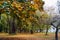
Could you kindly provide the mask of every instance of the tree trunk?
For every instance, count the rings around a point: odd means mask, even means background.
[[[4,31],[3,30],[3,26],[1,24],[0,26],[0,32]]]
[[[2,25],[0,24],[0,32],[2,32]],[[1,12],[0,14],[0,21],[1,23]]]
[[[0,21],[1,19],[1,12],[0,14]]]
[[[30,30],[31,34],[33,34],[33,30]]]
[[[51,23],[51,25],[53,25],[56,29],[55,36],[55,40],[58,40],[58,29],[59,31],[58,27],[59,25],[56,26]]]
[[[15,21],[15,19],[13,17],[10,21],[10,23],[9,34],[15,34],[16,32]]]
[[[16,34],[14,33],[16,33],[15,21],[15,19],[13,17],[13,21],[12,25],[13,23],[12,28],[12,33]]]
[[[58,28],[56,28],[55,36],[55,40],[58,40]]]
[[[32,26],[30,31],[31,33],[32,35],[33,33],[33,26]]]
[[[48,35],[48,26],[46,29],[46,34],[44,35]]]
[[[40,29],[40,32],[43,32],[43,29]]]

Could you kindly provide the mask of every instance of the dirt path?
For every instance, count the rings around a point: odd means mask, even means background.
[[[39,38],[31,37],[4,37],[2,38],[1,36],[0,40],[55,40],[53,39],[48,38],[50,39],[43,38]]]
[[[43,35],[45,34],[43,33],[31,34],[20,34],[14,35],[10,35],[3,33],[1,34],[0,32],[0,40],[54,40],[54,34],[50,34],[47,36]],[[59,35],[59,40],[60,40],[60,33]]]

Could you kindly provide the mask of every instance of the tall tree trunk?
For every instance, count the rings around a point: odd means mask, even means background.
[[[44,35],[48,35],[48,26],[46,29],[46,34]]]
[[[33,30],[30,30],[31,34],[33,34]]]
[[[1,24],[0,27],[0,32],[2,32],[3,28]]]
[[[0,14],[0,21],[1,19],[1,12]]]
[[[32,35],[33,33],[33,26],[32,26],[30,31],[31,33]]]
[[[43,32],[43,29],[40,29],[40,32]]]
[[[56,29],[55,36],[55,40],[58,40],[58,26]]]
[[[15,21],[15,19],[13,18],[9,21],[11,21],[10,23],[10,27],[9,30],[10,28],[9,34],[15,34],[16,32]]]
[[[7,15],[7,25],[9,28],[8,33],[10,33],[10,18],[8,14]]]
[[[16,32],[15,20],[15,18],[13,18],[13,20],[12,25],[13,23],[12,28],[12,33],[15,34]]]
[[[2,32],[2,25],[0,24],[0,32]],[[0,21],[1,23],[1,12],[0,14]]]
[[[59,24],[56,26],[51,23],[51,25],[53,25],[56,29],[55,36],[55,40],[58,40],[58,31],[59,29],[58,28]]]

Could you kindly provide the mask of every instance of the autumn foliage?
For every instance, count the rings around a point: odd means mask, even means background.
[[[22,29],[23,30],[26,32],[27,29],[28,31],[28,29],[32,31],[32,26],[34,26],[35,25],[36,27],[35,23],[36,25],[38,21],[38,17],[36,16],[36,12],[34,11],[38,10],[43,11],[43,7],[44,3],[42,0],[33,0],[31,1],[27,0],[29,1],[23,0],[4,0],[6,1],[2,0],[0,2],[0,12],[1,14],[5,14],[7,16],[8,22],[7,22],[9,29],[10,34],[11,32],[15,32],[17,27],[17,29],[20,29],[20,33]],[[12,24],[13,24],[13,25],[12,26]],[[25,28],[26,28],[26,29],[25,30]]]

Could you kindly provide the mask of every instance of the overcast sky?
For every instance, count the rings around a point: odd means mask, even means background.
[[[45,5],[52,6],[50,5],[55,5],[57,1],[58,0],[42,0],[45,1]]]
[[[44,10],[46,10],[49,9],[49,6],[50,8],[55,8],[54,13],[58,13],[58,7],[57,7],[57,2],[58,0],[43,0],[46,3],[44,4]],[[60,1],[60,0],[59,1]]]
[[[46,12],[47,9],[49,9],[49,8],[55,8],[55,10],[53,11],[51,10],[51,12],[55,12],[53,14],[55,14],[55,13],[59,15],[58,11],[57,2],[58,0],[42,0],[45,1],[44,8]],[[50,29],[51,32],[55,32],[55,30],[52,29]],[[59,1],[60,1],[60,0]],[[52,14],[52,13],[51,13]]]

